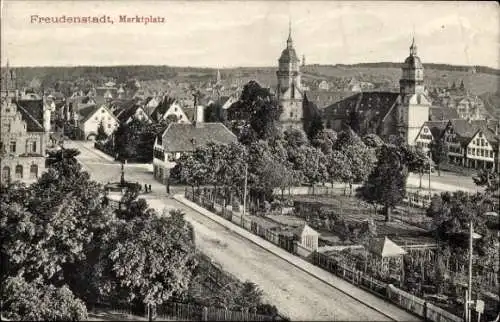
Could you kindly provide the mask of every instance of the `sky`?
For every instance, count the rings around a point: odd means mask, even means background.
[[[494,2],[462,1],[458,2],[352,1],[185,1],[136,1],[132,0],[98,1],[41,1],[1,0],[1,66],[5,65],[8,58],[10,66],[147,65],[189,66],[219,68],[242,66],[276,66],[280,53],[286,45],[289,21],[291,22],[294,46],[299,56],[305,55],[307,64],[347,64],[369,62],[401,62],[408,56],[412,35],[417,41],[418,55],[424,63],[443,63],[459,65],[482,65],[500,69],[500,7]],[[34,15],[42,17],[109,16],[115,24],[85,24],[43,23],[31,22]],[[119,15],[163,17],[164,23],[119,23]]]

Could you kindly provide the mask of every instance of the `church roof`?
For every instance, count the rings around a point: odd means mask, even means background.
[[[430,120],[433,121],[437,121],[454,119],[458,119],[460,117],[459,116],[456,110],[448,107],[434,106],[432,106],[429,110],[430,116]]]
[[[363,118],[367,118],[378,121],[382,120],[396,102],[399,96],[399,93],[387,92],[363,92],[349,96],[329,106],[324,109],[324,117],[328,119],[348,119],[350,111],[354,110],[361,114]]]

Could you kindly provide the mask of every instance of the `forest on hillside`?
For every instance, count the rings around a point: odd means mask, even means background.
[[[212,74],[216,70],[212,68],[187,67],[159,66],[148,65],[144,66],[86,66],[64,67],[16,67],[15,69],[18,77],[21,82],[28,82],[35,78],[42,80],[42,85],[47,85],[52,84],[56,81],[72,81],[81,78],[94,82],[98,82],[104,79],[112,78],[119,83],[123,83],[132,78],[140,78],[140,80],[168,79],[177,78],[203,78],[204,74]],[[400,68],[402,63],[383,62],[378,63],[364,63],[348,65],[341,64],[333,65],[307,65],[318,68],[330,68],[334,67],[343,68]],[[466,66],[428,63],[424,64],[426,69],[467,72],[471,71],[471,66]],[[256,73],[275,69],[275,67],[246,67],[239,68],[223,69],[226,74],[251,72]],[[477,73],[496,75],[500,75],[500,70],[483,66],[474,66]]]

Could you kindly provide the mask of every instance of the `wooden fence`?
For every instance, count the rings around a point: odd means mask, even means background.
[[[242,216],[227,209],[210,199],[195,193],[194,196],[192,191],[185,189],[185,197],[206,209],[212,211],[216,214],[238,225],[248,231],[292,253],[294,250],[294,240],[292,236],[281,234],[280,232],[269,229],[266,228],[251,219]]]
[[[423,318],[429,321],[438,322],[462,322],[463,318],[459,317],[424,300],[402,290],[392,285],[377,280],[352,267],[348,267],[323,254],[315,252],[313,258],[313,263],[318,266],[370,292],[387,299],[398,306]]]
[[[254,313],[247,310],[245,311],[238,311],[228,310],[224,308],[208,307],[198,305],[173,302],[168,302],[156,307],[154,318],[155,320],[162,319],[174,319],[178,321],[273,321],[273,317]]]
[[[399,306],[417,315],[434,322],[463,322],[462,318],[454,315],[428,302],[391,285],[378,280],[354,268],[338,263],[332,258],[318,252],[314,252],[312,258],[314,264],[370,292],[387,299]],[[240,221],[243,228],[293,253],[294,249],[293,244],[293,239],[289,239],[275,231],[264,228],[257,223],[245,217],[241,217]],[[214,205],[217,214],[231,221],[232,213],[230,217],[222,211],[217,211],[218,205],[212,201],[199,195],[193,196],[192,192],[186,190],[186,198],[204,207],[209,206],[214,210]]]

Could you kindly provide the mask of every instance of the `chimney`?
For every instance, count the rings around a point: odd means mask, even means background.
[[[202,127],[204,122],[204,106],[200,105],[197,105],[195,109],[195,116],[194,125],[197,127]]]

